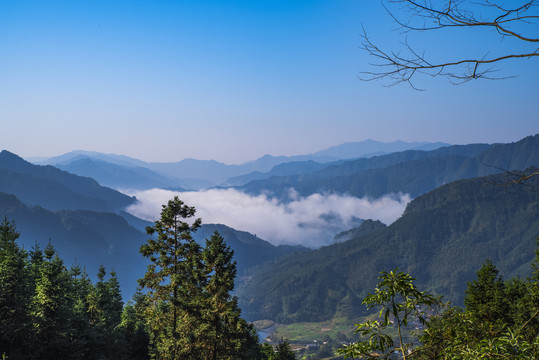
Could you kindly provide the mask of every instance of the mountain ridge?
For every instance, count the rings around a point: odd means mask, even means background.
[[[347,161],[307,174],[276,176],[262,180],[255,180],[235,188],[253,195],[269,193],[281,201],[287,201],[289,191],[292,187],[300,196],[307,196],[316,193],[329,193],[346,194],[358,197],[378,197],[390,193],[408,193],[413,197],[434,189],[439,186],[451,181],[496,173],[505,170],[524,168],[539,164],[539,135],[533,135],[510,144],[477,144],[449,146],[426,152],[409,150],[392,154]]]

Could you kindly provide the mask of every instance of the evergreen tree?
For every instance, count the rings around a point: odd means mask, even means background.
[[[191,226],[185,220],[195,216],[195,208],[187,206],[176,197],[163,206],[160,219],[156,221],[154,226],[147,228],[147,234],[152,235],[157,234],[156,238],[150,237],[147,243],[141,246],[140,252],[150,260],[146,274],[140,281],[140,285],[148,289],[148,306],[146,310],[146,316],[151,334],[151,340],[154,347],[154,357],[161,359],[198,359],[200,355],[197,350],[205,329],[200,329],[203,301],[201,294],[204,278],[201,249],[192,238],[191,233],[200,227],[201,220],[197,218]]]
[[[233,252],[226,244],[221,236],[217,233],[207,240],[205,248],[201,248],[192,238],[191,233],[197,230],[201,222],[199,218],[190,225],[184,221],[194,216],[195,209],[186,205],[176,197],[163,206],[160,220],[156,221],[154,226],[147,228],[148,235],[158,235],[149,239],[147,244],[141,246],[141,253],[152,261],[144,277],[139,283],[149,290],[145,301],[147,305],[144,315],[149,326],[152,356],[161,359],[259,359],[261,355],[257,336],[254,328],[241,318],[237,298],[232,296],[236,271],[236,263],[233,259]]]
[[[275,350],[274,352],[273,346],[267,343],[265,343],[261,345],[261,348],[262,358],[266,360],[270,360],[274,359],[275,355]]]
[[[33,349],[35,357],[42,359],[59,359],[68,358],[70,353],[69,342],[70,335],[69,320],[71,318],[68,294],[70,286],[70,276],[50,242],[44,251],[45,259],[40,269],[39,277],[37,280],[35,294],[32,300],[32,312],[34,336],[35,336]]]
[[[97,275],[98,281],[93,287],[88,295],[88,310],[90,322],[92,326],[92,347],[105,358],[115,359],[120,357],[120,352],[123,346],[121,342],[121,337],[117,333],[117,328],[120,324],[123,307],[119,284],[115,271],[112,271],[108,280],[105,280],[106,274],[105,267],[101,265]]]
[[[509,305],[506,300],[505,293],[505,283],[497,268],[487,259],[483,265],[477,273],[477,279],[468,283],[464,303],[467,311],[476,322],[491,325],[497,324],[497,328],[501,328],[503,324],[508,324]]]
[[[36,242],[32,249],[29,253],[30,261],[29,267],[31,287],[31,293],[33,294],[35,291],[35,286],[40,275],[41,268],[44,260],[44,256],[43,251],[40,247],[39,243]]]
[[[83,359],[90,359],[93,355],[91,346],[93,335],[88,310],[89,306],[88,301],[88,294],[93,290],[93,285],[86,272],[80,269],[80,265],[76,264],[70,268],[71,283],[70,294],[70,302],[72,305],[72,317],[70,321],[72,331],[70,341],[70,350],[74,358]]]
[[[234,288],[234,281],[237,273],[236,263],[233,259],[234,252],[226,244],[224,238],[216,231],[206,242],[203,255],[207,281],[205,292],[207,304],[205,315],[208,326],[206,345],[207,350],[204,358],[209,360],[214,359],[243,359],[246,355],[250,359],[256,359],[259,355],[260,349],[258,345],[258,338],[253,328],[240,317],[241,313],[237,303],[237,298],[230,295]]]
[[[123,341],[124,348],[121,359],[130,360],[144,360],[149,358],[148,350],[149,344],[149,338],[144,323],[143,318],[137,314],[136,306],[130,301],[124,306],[121,318],[121,323],[119,327]]]
[[[290,346],[289,342],[286,340],[280,342],[277,346],[275,351],[274,360],[294,360],[296,359],[295,355]]]
[[[526,320],[526,324],[524,336],[530,340],[539,337],[539,238],[538,236],[536,242],[537,246],[535,252],[535,258],[532,264],[532,274],[527,280],[527,297],[522,296],[520,300],[517,304],[520,304],[519,310],[521,308],[520,317],[522,321]]]
[[[105,326],[107,337],[105,354],[111,359],[118,359],[122,356],[122,351],[125,345],[119,329],[121,323],[124,304],[122,300],[119,281],[118,280],[116,272],[112,270],[109,275],[110,275],[105,285],[106,293],[106,301],[103,306],[105,313]]]
[[[234,287],[234,281],[236,274],[236,263],[232,260],[233,256],[233,252],[224,242],[224,240],[216,231],[210,239],[206,241],[206,246],[203,253],[204,261],[208,278],[208,282],[206,286],[206,293],[208,304],[208,311],[204,314],[208,323],[208,333],[206,334],[208,343],[207,359],[217,359],[218,354],[224,358],[235,354],[236,347],[234,343],[235,334],[232,333],[239,319],[239,309],[237,306],[237,300],[230,295]]]
[[[4,218],[0,224],[0,349],[6,352],[11,359],[15,359],[23,357],[22,350],[27,339],[29,328],[29,319],[27,309],[29,304],[30,292],[30,275],[26,263],[27,255],[25,251],[19,247],[16,241],[19,236],[14,223]]]
[[[477,273],[477,279],[468,283],[465,300],[466,310],[448,307],[441,314],[430,318],[421,339],[423,345],[419,349],[420,359],[452,359],[473,360],[483,358],[493,359],[497,358],[510,359],[536,359],[539,352],[539,334],[536,326],[539,313],[537,304],[533,299],[533,289],[537,283],[533,276],[526,281],[516,278],[504,282],[497,269],[490,261],[486,261],[482,267]],[[539,259],[539,252],[535,252]],[[536,269],[533,263],[532,269]]]

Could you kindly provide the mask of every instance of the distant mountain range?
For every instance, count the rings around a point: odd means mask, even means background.
[[[238,165],[228,165],[212,160],[185,159],[180,161],[167,163],[147,162],[121,155],[82,151],[76,151],[46,159],[36,159],[36,164],[52,165],[75,174],[94,178],[102,185],[118,189],[148,189],[155,188],[178,189],[190,189],[195,190],[217,186],[242,185],[254,179],[260,179],[278,175],[302,174],[307,166],[318,169],[322,168],[327,163],[341,160],[372,156],[374,154],[381,154],[410,149],[427,150],[449,145],[442,143],[414,142],[410,143],[401,141],[387,143],[369,140],[359,142],[347,143],[311,154],[294,156],[276,156],[266,155],[256,160]],[[296,165],[289,165],[286,170],[273,168],[285,163],[292,163]],[[300,164],[304,161],[311,165]]]
[[[145,167],[136,166],[136,167],[115,164],[105,161],[84,157],[79,159],[64,163],[55,165],[58,168],[77,175],[91,177],[95,179],[104,186],[118,189],[141,190],[155,188],[184,191],[192,186],[187,182],[154,172]]]
[[[307,196],[316,193],[331,193],[346,194],[358,197],[371,197],[375,198],[391,193],[407,193],[415,197],[452,181],[486,175],[514,169],[522,169],[539,164],[539,135],[527,137],[515,143],[491,145],[485,144],[457,145],[445,147],[429,151],[412,150],[368,158],[364,158],[332,164],[316,171],[302,174],[285,176],[275,176],[260,180],[254,180],[237,188],[247,193],[255,195],[263,193],[272,195],[282,201],[287,201],[289,192],[292,187],[300,196]]]
[[[437,149],[443,147],[449,146],[450,144],[439,142],[432,143],[426,142],[411,142],[397,141],[385,143],[370,139],[359,142],[349,142],[335,146],[313,153],[314,156],[332,158],[335,160],[342,159],[353,159],[363,157],[369,157],[410,150],[417,150],[428,151]]]

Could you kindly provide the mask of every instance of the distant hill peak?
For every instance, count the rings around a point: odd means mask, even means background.
[[[449,146],[450,144],[439,142],[406,142],[401,140],[397,140],[392,142],[384,142],[371,139],[355,142],[348,142],[313,153],[312,155],[323,156],[329,156],[340,159],[348,159],[365,157],[369,157],[373,155],[378,155],[409,150],[434,150],[441,147]]]

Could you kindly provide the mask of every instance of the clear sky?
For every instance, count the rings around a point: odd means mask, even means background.
[[[255,159],[267,153],[275,155],[305,154],[345,142],[372,139],[383,141],[441,141],[459,144],[475,142],[510,142],[539,132],[539,61],[526,59],[499,64],[500,74],[520,76],[502,81],[479,81],[456,87],[444,79],[418,79],[418,86],[428,89],[420,93],[405,85],[386,88],[379,82],[364,82],[358,79],[359,71],[369,70],[370,57],[360,50],[363,25],[374,41],[390,48],[402,39],[378,0],[218,0],[169,1],[161,0],[65,0],[0,0],[0,147],[24,156],[51,156],[79,149],[126,155],[149,161],[176,161],[189,157],[237,163]],[[444,33],[408,38],[420,48],[427,47],[427,54],[442,57],[467,52],[485,54],[508,48],[518,50],[518,44],[510,41],[488,40],[492,33],[471,33],[467,31],[452,37]]]

